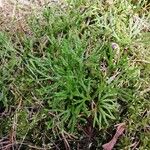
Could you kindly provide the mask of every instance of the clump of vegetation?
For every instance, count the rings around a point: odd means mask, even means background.
[[[27,21],[28,28],[27,32],[20,30],[14,33],[5,30],[0,32],[0,95],[1,131],[0,136],[2,140],[1,146],[5,149],[9,147],[13,147],[17,149],[30,148],[36,149],[40,148],[51,149],[61,148],[62,149],[98,149],[114,135],[114,125],[124,121],[127,125],[123,138],[116,144],[116,149],[129,149],[136,146],[140,149],[147,149],[150,147],[149,142],[149,110],[150,105],[149,100],[150,93],[149,84],[150,76],[149,72],[150,66],[150,51],[148,42],[150,38],[149,31],[149,5],[148,1],[140,1],[138,2],[117,0],[112,3],[100,1],[80,0],[78,1],[69,1],[65,3],[64,7],[57,6],[50,7],[46,7],[42,13],[37,16],[34,14]]]

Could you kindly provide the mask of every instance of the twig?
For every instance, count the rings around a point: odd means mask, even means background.
[[[65,136],[64,137],[64,132],[62,130],[61,134],[64,141],[65,146],[66,150],[71,150],[70,146]]]
[[[45,150],[45,148],[32,145],[28,143],[17,142],[13,142],[15,143],[12,143],[2,147],[3,150],[7,150],[7,149],[12,147],[10,146],[17,145],[21,145],[19,144],[24,145],[25,145],[29,147],[30,148],[37,150]],[[52,148],[46,148],[46,150],[50,150]]]

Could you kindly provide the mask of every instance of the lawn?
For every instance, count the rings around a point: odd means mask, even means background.
[[[150,46],[150,4],[148,0],[132,1],[134,0],[67,0],[59,3],[48,5],[38,11],[35,10],[28,15],[23,15],[21,21],[15,16],[11,19],[4,16],[0,16],[0,117],[0,149],[5,150],[39,150],[47,150],[51,149],[62,150],[113,150],[131,150],[135,149],[142,150],[150,150]],[[116,137],[116,141],[112,143],[112,148],[109,147],[110,143],[104,146],[107,143],[112,139]],[[119,132],[121,136],[113,136]]]

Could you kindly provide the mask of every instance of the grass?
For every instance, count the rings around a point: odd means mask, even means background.
[[[125,133],[116,145],[116,149],[130,149],[134,147],[143,150],[150,148],[149,133],[149,116],[150,106],[149,99],[150,93],[149,86],[150,75],[149,71],[150,67],[149,29],[149,10],[147,1],[132,2],[127,0],[121,1],[117,0],[112,4],[99,1],[82,0],[74,1],[72,0],[65,3],[63,8],[56,6],[45,8],[41,15],[34,14],[29,18],[27,22],[30,32],[25,32],[25,30],[20,30],[13,32],[4,30],[0,32],[0,93],[1,131],[0,136],[2,140],[0,144],[3,149],[8,148],[9,144],[16,149],[30,148],[37,149],[40,147],[47,149],[66,148],[77,149],[78,145],[82,149],[102,149],[102,144],[106,143],[112,136],[115,130],[114,125],[124,121],[127,126]],[[5,138],[8,143],[4,144]]]

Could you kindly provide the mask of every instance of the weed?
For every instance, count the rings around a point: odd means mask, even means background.
[[[129,1],[122,1],[118,0],[111,4],[95,0],[93,2],[89,1],[68,1],[66,7],[62,8],[58,7],[46,7],[41,15],[36,16],[35,14],[27,21],[30,28],[30,33],[18,32],[9,34],[4,31],[0,33],[0,56],[1,60],[0,71],[0,85],[1,89],[0,98],[0,104],[4,107],[3,111],[11,106],[17,107],[11,115],[12,117],[5,121],[7,125],[12,122],[13,137],[15,136],[15,142],[19,141],[16,147],[21,148],[28,140],[32,143],[40,146],[45,145],[48,150],[60,140],[64,141],[65,147],[69,148],[71,136],[78,136],[74,138],[75,144],[78,137],[82,138],[83,134],[87,132],[90,136],[88,138],[88,145],[92,135],[94,137],[98,147],[102,145],[108,138],[107,132],[113,125],[122,121],[128,123],[128,128],[124,136],[117,146],[118,149],[126,147],[128,150],[133,143],[141,143],[136,145],[144,149],[148,148],[148,132],[149,128],[148,124],[149,104],[148,100],[149,98],[149,47],[148,40],[149,36],[147,31],[149,28],[149,17],[146,12],[140,13],[147,4],[140,2],[135,5]],[[104,134],[103,138],[98,133]],[[14,122],[16,125],[14,129]],[[133,137],[131,140],[127,140]]]

